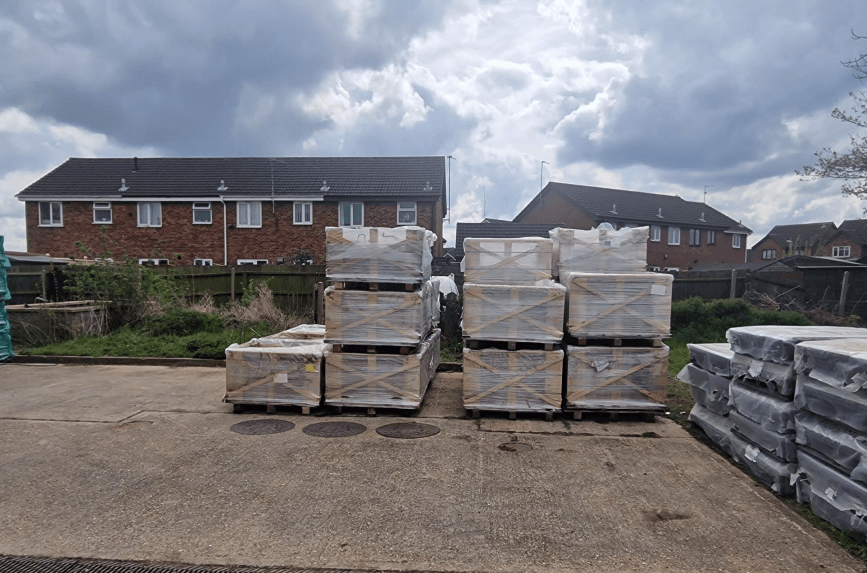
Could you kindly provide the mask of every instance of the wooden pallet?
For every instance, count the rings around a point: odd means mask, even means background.
[[[237,414],[252,411],[260,411],[264,410],[266,414],[275,414],[279,412],[301,413],[303,415],[310,415],[322,407],[300,406],[285,404],[280,404],[244,403],[232,402],[233,413]]]
[[[336,290],[356,290],[378,292],[413,292],[421,288],[423,283],[419,282],[415,283],[399,283],[377,282],[334,282],[333,285]]]
[[[571,413],[573,420],[581,420],[587,417],[593,419],[606,418],[611,420],[615,420],[633,417],[638,417],[643,418],[647,421],[652,422],[657,414],[665,409],[663,407],[658,409],[651,409],[597,410],[585,409],[581,410],[575,409],[567,409],[563,412],[567,414]]]
[[[508,410],[473,409],[468,409],[467,412],[471,415],[473,419],[477,419],[481,418],[482,412],[496,412],[508,414],[508,418],[511,420],[516,420],[520,414],[522,418],[527,417],[534,417],[540,415],[544,415],[546,421],[553,421],[555,412],[551,411],[542,412],[538,411]]]
[[[641,338],[624,338],[620,337],[604,338],[579,338],[567,335],[564,339],[564,344],[572,346],[578,346],[583,347],[590,346],[613,347],[637,347],[658,348],[663,346],[663,337]]]
[[[513,341],[483,340],[470,339],[464,338],[464,347],[474,350],[493,349],[513,351],[522,350],[536,350],[551,351],[562,348],[562,345],[558,343],[544,343]]]

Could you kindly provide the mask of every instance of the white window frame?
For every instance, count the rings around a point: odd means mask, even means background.
[[[145,265],[150,264],[156,266],[168,266],[169,262],[168,258],[138,258],[138,265]]]
[[[680,239],[681,231],[680,227],[668,226],[668,245],[680,245]]]
[[[648,268],[650,272],[660,272],[660,267],[656,266],[652,266]]]
[[[237,259],[236,265],[268,265],[269,261],[266,259]]]
[[[661,242],[661,226],[657,225],[651,225],[650,230],[650,242]]]
[[[360,227],[364,226],[364,202],[340,202],[338,206],[339,212],[339,226],[344,227]],[[357,222],[353,220],[347,223],[344,219],[344,209],[346,205],[350,206],[350,216],[352,219],[353,213],[353,207],[358,204],[361,208],[361,220]]]
[[[162,226],[161,203],[159,202],[137,202],[137,227],[153,227],[157,228]],[[156,212],[159,218],[158,224],[153,224],[153,216],[154,211],[152,206],[156,205]],[[147,221],[143,222],[142,212],[143,207],[147,209]]]
[[[293,202],[293,225],[313,225],[313,211],[312,202]]]
[[[836,246],[832,247],[832,257],[837,258],[849,258],[851,253],[851,249],[849,245],[844,245],[842,246]]]
[[[211,203],[209,202],[193,202],[192,207],[192,220],[193,224],[202,225],[210,225],[213,221]],[[208,216],[208,221],[197,221],[196,218],[197,213],[204,213],[207,212]]]
[[[38,202],[38,209],[39,227],[63,227],[63,215],[62,202],[52,201],[47,202]],[[48,222],[44,222],[43,215],[43,205],[48,205]],[[54,206],[57,205],[59,218],[55,220]]]
[[[201,266],[206,267],[213,266],[213,259],[209,258],[200,258],[196,257],[193,261],[193,266]]]
[[[417,202],[405,202],[397,201],[397,226],[412,226],[417,225]],[[413,220],[401,222],[401,212],[407,213],[411,211]]]
[[[240,201],[236,203],[236,226],[239,228],[262,228],[262,205],[261,201]],[[254,211],[258,216],[258,224],[252,224],[251,222]],[[245,219],[242,223],[242,206],[246,207]]]
[[[93,202],[93,224],[97,224],[101,225],[106,224],[113,224],[113,219],[112,204],[109,202]],[[97,221],[97,211],[108,211],[108,221]]]
[[[777,253],[775,249],[762,249],[761,256],[761,260],[773,260],[777,259]]]
[[[732,248],[737,249],[741,248],[741,234],[736,233],[732,235]]]
[[[716,231],[709,230],[708,232],[707,230],[707,245],[711,245],[711,246],[716,244]]]
[[[679,267],[664,267],[662,271],[662,272],[667,273],[678,273],[679,271]]]

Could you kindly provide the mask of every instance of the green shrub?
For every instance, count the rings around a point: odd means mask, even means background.
[[[188,309],[174,308],[162,314],[147,319],[147,330],[154,336],[184,336],[202,333],[218,333],[224,330],[224,319],[218,315],[205,313]]]
[[[768,324],[779,325],[812,325],[810,321],[801,314],[791,311],[782,312],[761,310],[754,308],[741,299],[735,299],[707,301],[696,297],[675,301],[672,305],[671,327],[673,335],[673,341],[682,342],[726,342],[725,331],[732,327]]]

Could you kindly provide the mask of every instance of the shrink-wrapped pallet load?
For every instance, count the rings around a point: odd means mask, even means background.
[[[794,495],[795,491],[791,478],[798,468],[797,464],[782,461],[775,457],[764,452],[757,446],[743,439],[733,432],[730,437],[730,442],[732,450],[732,457],[739,463],[745,466],[754,476],[767,485],[775,492],[784,496]]]
[[[762,424],[753,420],[742,414],[737,410],[731,410],[728,415],[732,425],[732,432],[755,445],[764,452],[784,462],[797,462],[796,453],[797,449],[794,434],[790,433],[780,433],[766,429]]]
[[[549,343],[558,343],[562,341],[566,291],[565,287],[552,281],[542,281],[536,286],[497,285],[464,283],[464,301],[462,327],[464,338],[480,340]]]
[[[800,448],[798,453],[797,480],[799,501],[809,503],[812,509],[818,516],[839,528],[853,533],[863,543],[867,538],[867,485],[855,481],[823,462],[812,452]]]
[[[342,352],[329,353],[326,360],[325,402],[330,405],[353,407],[418,409],[439,363],[441,330],[434,329],[416,349],[415,354],[377,354]]]
[[[867,434],[858,431],[846,425],[807,411],[800,411],[795,415],[796,429],[796,441],[799,446],[810,450],[818,455],[822,456],[822,460],[853,480],[867,485]]]
[[[700,404],[695,404],[687,418],[702,429],[711,441],[721,449],[730,455],[733,453],[731,446],[731,432],[732,422],[728,417],[719,415],[711,411]]]
[[[326,227],[326,275],[329,280],[337,282],[392,283],[414,284],[429,280],[431,273],[432,247],[436,240],[436,235],[430,231],[420,227],[409,226],[393,228],[369,227]]]
[[[730,328],[727,332],[727,339],[735,353],[748,355],[756,359],[787,365],[793,364],[796,345],[802,342],[852,338],[867,338],[867,330],[859,328],[845,327],[768,325]]]
[[[673,276],[668,274],[649,273],[621,274],[571,273],[566,276],[568,318],[567,329],[572,336],[579,338],[663,338],[670,336],[670,324]]]
[[[562,394],[562,377],[564,362],[564,351],[521,350],[511,351],[495,349],[476,350],[463,348],[463,406],[469,410],[488,410],[518,412],[561,412]]]
[[[729,378],[732,377],[731,363],[734,355],[728,343],[688,343],[687,348],[692,359],[699,368],[717,375]]]
[[[647,259],[647,243],[650,227],[638,227],[615,230],[601,227],[588,230],[558,228],[551,230],[550,235],[554,244],[554,272],[562,281],[566,274],[573,272],[604,273],[634,273],[646,271]]]
[[[466,238],[463,245],[465,254],[462,263],[465,283],[496,285],[531,285],[543,280],[552,280],[553,250],[553,243],[551,239],[530,237],[528,238]]]
[[[730,403],[739,413],[761,425],[766,431],[780,433],[793,433],[795,429],[794,415],[798,409],[794,403],[776,395],[763,391],[757,384],[742,380],[733,380],[730,386]]]
[[[696,403],[706,408],[719,416],[727,416],[732,408],[729,402],[729,388],[731,379],[704,370],[693,364],[688,364],[677,374],[677,379],[689,385],[691,394]]]
[[[566,407],[575,410],[659,410],[664,408],[668,378],[668,346],[649,348],[591,347],[568,346],[568,354],[566,392]]]
[[[416,346],[427,336],[433,325],[433,308],[438,309],[437,292],[430,281],[425,281],[418,290],[412,292],[345,290],[328,287],[325,292],[326,341],[334,344],[353,345],[373,345]]]
[[[794,393],[796,377],[793,364],[781,364],[765,360],[757,359],[745,354],[734,353],[731,362],[731,369],[733,377],[743,377],[762,383],[768,390],[790,398]]]
[[[323,378],[322,373],[324,361],[331,349],[331,345],[316,341],[269,338],[265,337],[241,344],[233,344],[226,349],[226,391],[225,402],[236,404],[290,405],[306,407],[320,406],[323,394]]]

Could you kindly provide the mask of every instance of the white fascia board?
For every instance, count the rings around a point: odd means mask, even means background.
[[[726,230],[722,232],[725,234],[734,234],[751,235],[753,231],[738,231]]]

